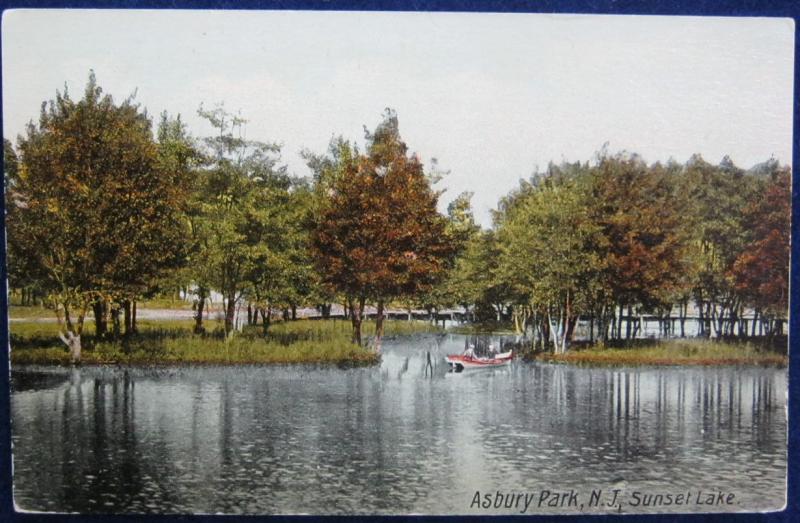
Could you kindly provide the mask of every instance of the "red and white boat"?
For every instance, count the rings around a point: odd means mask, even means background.
[[[467,354],[449,355],[445,356],[446,361],[451,365],[452,370],[459,372],[466,369],[491,368],[507,365],[512,361],[513,351],[508,351],[503,353],[499,353],[491,357],[483,357]]]

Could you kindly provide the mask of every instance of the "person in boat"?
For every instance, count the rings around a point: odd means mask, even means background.
[[[490,343],[488,349],[488,358],[490,359],[494,359],[498,353],[497,349],[496,349],[495,345]]]
[[[470,358],[474,358],[475,356],[475,350],[474,352],[475,346],[471,343],[466,350],[462,353],[465,356]]]

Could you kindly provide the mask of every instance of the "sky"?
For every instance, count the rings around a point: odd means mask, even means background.
[[[324,152],[331,138],[340,135],[363,144],[364,126],[374,130],[387,106],[397,111],[402,138],[428,164],[433,157],[449,174],[435,187],[446,190],[440,200],[441,210],[462,191],[472,191],[476,218],[484,227],[491,224],[490,212],[501,197],[551,161],[588,161],[606,144],[609,152],[634,151],[650,162],[672,159],[683,162],[696,152],[714,164],[727,155],[745,169],[772,157],[791,164],[794,21],[784,18],[724,18],[535,14],[236,11],[13,10],[4,12],[2,24],[3,135],[14,142],[29,120],[37,121],[40,105],[66,86],[75,99],[81,96],[91,68],[101,87],[119,101],[136,92],[136,99],[155,117],[164,110],[181,115],[195,137],[212,131],[196,114],[201,102],[208,108],[218,103],[248,119],[247,138],[282,144],[282,161],[297,175],[309,175],[299,151]]]

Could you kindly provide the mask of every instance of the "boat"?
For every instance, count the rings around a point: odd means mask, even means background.
[[[459,372],[468,369],[493,368],[508,365],[512,361],[513,355],[513,351],[506,351],[508,352],[499,353],[491,357],[482,357],[469,354],[454,354],[445,356],[446,361],[450,364],[452,371]]]

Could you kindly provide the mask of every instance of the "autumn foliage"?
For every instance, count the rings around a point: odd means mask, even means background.
[[[448,231],[446,219],[436,211],[437,195],[431,188],[422,165],[416,157],[410,157],[398,133],[396,115],[388,113],[373,135],[368,135],[369,149],[366,155],[343,154],[336,171],[329,174],[333,179],[314,230],[312,243],[317,264],[325,283],[346,296],[353,310],[354,340],[360,343],[360,323],[366,301],[377,303],[379,322],[386,302],[391,299],[418,294],[429,289],[440,280],[451,263],[456,246]]]

